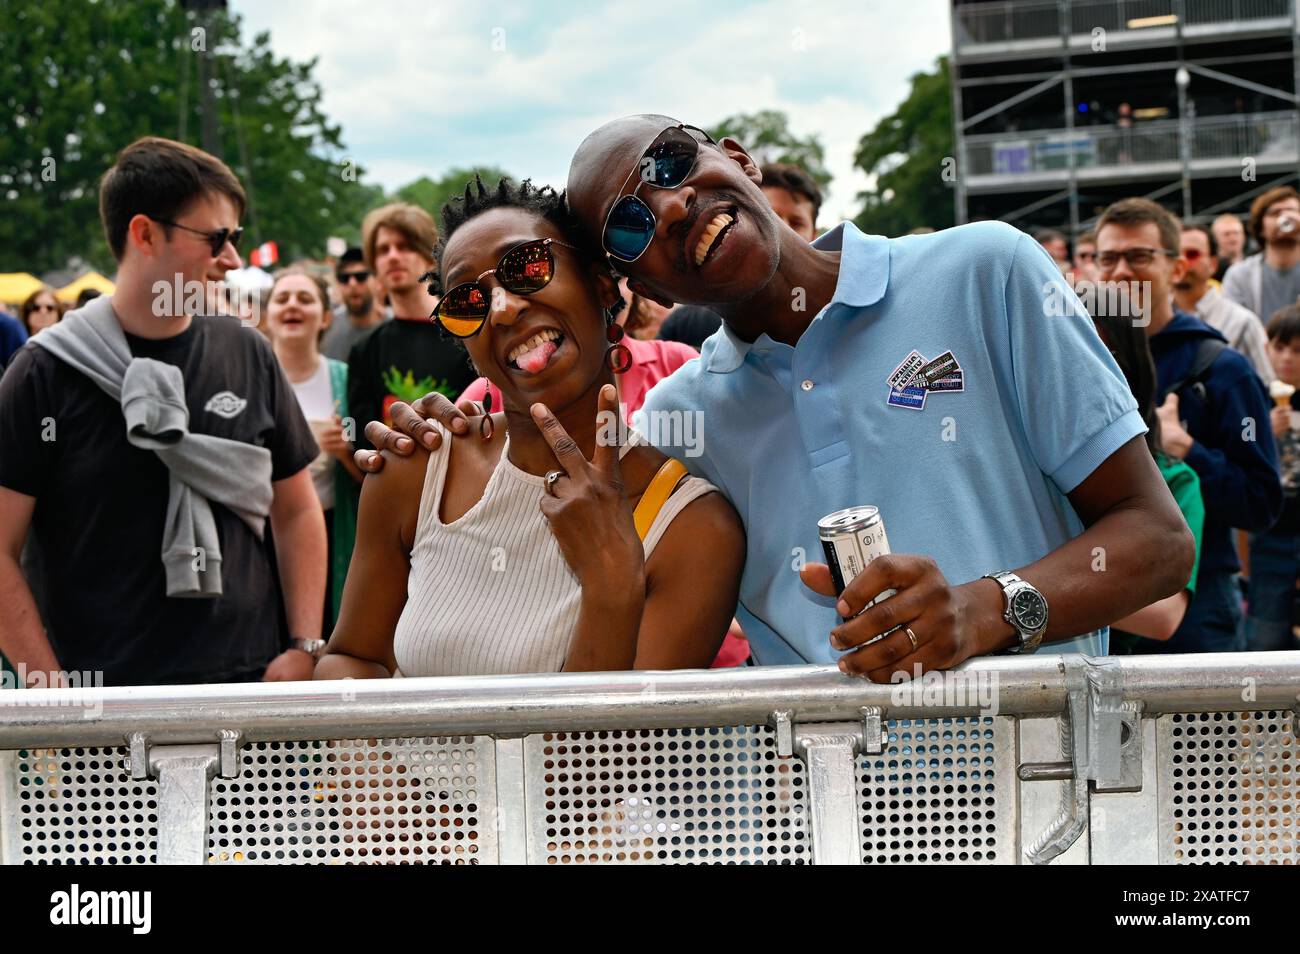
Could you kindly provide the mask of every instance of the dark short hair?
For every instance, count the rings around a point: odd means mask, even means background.
[[[1267,336],[1270,341],[1276,341],[1281,344],[1289,344],[1293,339],[1300,338],[1300,304],[1292,304],[1277,310],[1270,319],[1266,327]]]
[[[1264,242],[1262,234],[1263,228],[1263,220],[1268,209],[1272,205],[1285,199],[1300,198],[1300,192],[1290,186],[1279,186],[1265,192],[1256,198],[1251,206],[1247,228],[1247,232],[1262,246]]]
[[[815,180],[803,169],[795,165],[782,163],[769,163],[761,167],[762,187],[775,187],[784,189],[793,195],[806,197],[812,205],[814,226],[823,202],[823,195]]]
[[[579,248],[581,254],[595,262],[603,262],[602,254],[586,242],[562,192],[557,194],[551,186],[535,187],[527,178],[517,185],[509,178],[501,178],[495,187],[487,187],[477,173],[473,181],[468,182],[462,195],[454,197],[441,208],[442,228],[435,254],[438,286],[442,286],[443,260],[448,242],[457,230],[470,220],[490,210],[502,208],[516,209],[533,214],[554,225],[569,242]],[[621,296],[611,309],[611,314],[618,314],[626,305]]]
[[[1044,245],[1049,242],[1060,241],[1064,242],[1068,245],[1068,241],[1066,237],[1062,232],[1052,229],[1043,229],[1034,233],[1033,238],[1040,244]]]
[[[1121,227],[1131,227],[1153,222],[1158,228],[1162,245],[1166,251],[1178,253],[1180,246],[1181,223],[1177,216],[1164,207],[1148,199],[1137,197],[1132,197],[1119,200],[1105,209],[1097,223],[1096,230],[1098,237],[1106,225],[1114,224]]]
[[[365,264],[365,253],[355,246],[350,246],[348,250],[338,257],[338,262],[334,266],[334,278],[343,278],[343,269],[346,269],[348,265],[359,265],[363,268],[367,268],[367,264]]]
[[[1217,243],[1210,229],[1204,226],[1184,223],[1182,227],[1182,233],[1194,232],[1198,232],[1202,234],[1206,237],[1208,244],[1209,252],[1211,256],[1217,257],[1218,253],[1217,248]]]
[[[1076,250],[1079,245],[1091,244],[1096,245],[1096,231],[1089,230],[1084,232],[1077,237],[1075,241]]]
[[[118,262],[124,255],[129,224],[134,215],[142,214],[156,221],[174,221],[195,201],[206,195],[225,195],[233,202],[241,218],[246,210],[246,195],[237,178],[221,160],[190,145],[158,137],[143,137],[130,144],[118,154],[116,163],[101,178],[99,193],[100,215],[108,244]],[[165,234],[170,238],[170,227],[163,226]]]

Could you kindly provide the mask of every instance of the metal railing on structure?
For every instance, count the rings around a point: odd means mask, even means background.
[[[1129,127],[1101,126],[968,136],[964,142],[968,176],[1018,177],[1028,174],[1066,173],[1072,151],[1077,174],[1110,170],[1121,172],[1142,166],[1180,163],[1180,141],[1184,126],[1177,119],[1140,122]],[[1262,163],[1273,161],[1294,162],[1300,145],[1300,118],[1294,110],[1187,119],[1185,123],[1190,142],[1190,163],[1224,163],[1239,171],[1244,159]]]
[[[963,3],[954,8],[954,39],[958,50],[989,44],[1060,40],[1064,34],[1088,39],[1099,28],[1114,36],[1139,36],[1145,31],[1176,26],[1181,12],[1183,30],[1192,32],[1215,25],[1249,25],[1253,20],[1265,25],[1288,20],[1292,15],[1293,0],[1180,0],[1074,0],[1059,2],[1053,0],[1012,0],[1008,2]]]
[[[1300,653],[1261,653],[1113,658],[1065,656],[984,659],[906,684],[874,686],[827,667],[752,668],[722,672],[628,673],[107,689],[0,692],[0,859],[7,863],[759,863],[1160,863],[1300,861]]]

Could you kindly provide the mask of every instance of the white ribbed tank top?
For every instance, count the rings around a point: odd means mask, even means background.
[[[453,440],[443,428],[441,448],[430,455],[422,491],[410,566],[407,601],[395,630],[394,653],[402,676],[503,674],[560,671],[566,659],[579,615],[581,588],[563,556],[540,506],[545,480],[516,468],[508,459],[509,437],[481,498],[465,515],[447,525],[440,520],[439,512]],[[643,543],[646,560],[676,515],[693,500],[717,489],[706,480],[689,476],[682,480],[657,515]]]

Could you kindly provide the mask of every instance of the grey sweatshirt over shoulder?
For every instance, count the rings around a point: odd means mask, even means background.
[[[168,597],[215,597],[221,595],[221,555],[216,525],[209,501],[220,503],[239,517],[261,540],[273,498],[271,453],[265,448],[230,439],[190,432],[183,375],[178,367],[152,359],[133,357],[109,296],[100,296],[30,340],[84,375],[121,404],[129,443],[154,452],[169,470],[169,495],[161,557],[165,568]]]

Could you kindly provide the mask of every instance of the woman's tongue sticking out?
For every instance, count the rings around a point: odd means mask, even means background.
[[[532,374],[536,374],[545,368],[551,357],[557,349],[555,341],[543,341],[519,357],[516,362],[520,368]]]

